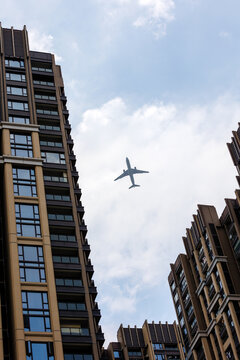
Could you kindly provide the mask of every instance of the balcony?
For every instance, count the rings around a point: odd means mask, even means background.
[[[82,246],[83,251],[86,252],[87,257],[87,259],[91,251],[90,246],[87,241],[87,239],[85,239],[85,242]]]
[[[59,301],[58,306],[59,304],[59,313],[60,317],[73,318],[88,318],[88,313],[87,311],[84,303],[82,304],[70,303]],[[78,305],[79,306],[74,306],[74,305]],[[80,306],[81,305],[83,306]]]
[[[98,332],[96,334],[96,339],[100,344],[101,348],[104,342],[105,341],[103,332],[102,331],[101,326],[98,326]]]
[[[87,328],[70,327],[70,324],[67,328],[66,324],[61,326],[62,339],[63,343],[67,343],[71,344],[75,343],[80,344],[88,344],[92,343],[92,340],[89,331],[89,329]]]
[[[80,230],[82,233],[84,237],[84,239],[87,233],[87,225],[86,227],[85,223],[83,219],[81,223],[79,226]]]

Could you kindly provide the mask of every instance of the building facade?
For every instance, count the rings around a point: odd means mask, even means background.
[[[26,27],[22,30],[0,28],[0,89],[1,93],[0,106],[0,140],[1,144],[0,163],[0,246],[0,359],[13,360],[55,359],[60,360],[96,360],[100,358],[104,337],[99,325],[100,311],[95,300],[97,291],[92,278],[94,270],[89,257],[90,248],[86,238],[87,229],[83,219],[84,210],[80,200],[81,192],[78,183],[78,175],[75,165],[76,159],[74,153],[63,81],[60,67],[56,65],[53,54],[31,51],[29,49]]]
[[[185,359],[183,343],[181,337],[178,326],[175,322],[172,324],[153,323],[155,322],[149,323],[146,320],[141,328],[137,328],[136,326],[132,328],[129,326],[125,328],[121,325],[118,330],[117,335],[118,342],[114,342],[109,344],[106,358],[110,360],[168,360],[172,359],[177,360],[183,360]]]
[[[226,206],[220,218],[218,217],[215,207],[206,205],[198,205],[197,214],[193,216],[193,221],[190,228],[186,232],[186,237],[183,238],[186,254],[180,254],[171,266],[171,271],[168,279],[181,332],[188,359],[200,360],[205,359],[209,360],[240,359],[240,196],[240,192],[236,189],[236,199],[225,199]],[[240,175],[240,127],[237,132],[233,132],[232,142],[227,145]],[[237,179],[240,185],[239,175]]]

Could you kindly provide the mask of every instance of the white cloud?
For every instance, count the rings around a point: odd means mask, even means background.
[[[225,197],[234,197],[235,179],[236,173],[226,146],[231,137],[231,130],[236,129],[240,116],[240,104],[226,95],[205,106],[198,105],[185,107],[180,105],[159,103],[145,105],[131,113],[122,98],[115,98],[95,109],[90,109],[83,114],[82,121],[73,133],[75,140],[75,151],[80,171],[80,184],[83,189],[83,203],[86,209],[86,221],[89,226],[89,240],[92,246],[92,258],[95,269],[95,276],[100,296],[100,306],[105,312],[103,322],[109,323],[109,317],[119,315],[118,325],[123,321],[124,314],[129,312],[135,316],[137,322],[143,311],[142,307],[143,293],[145,298],[156,291],[158,297],[162,287],[166,282],[170,270],[169,263],[174,262],[178,253],[184,251],[181,238],[185,233],[185,229],[190,225],[198,203],[216,204],[218,210],[223,211]],[[135,179],[140,188],[128,190],[130,183],[128,178],[113,182],[126,166],[124,161],[127,155],[134,167],[151,171],[149,174],[137,175]],[[157,319],[164,321],[168,319]]]
[[[175,5],[174,0],[131,0],[133,1],[125,0],[99,0],[106,8],[106,13],[111,20],[118,21],[123,18],[129,17],[133,19],[132,22],[133,26],[137,28],[144,27],[152,32],[155,38],[157,39],[166,34],[166,24],[174,19],[174,11]]]
[[[28,31],[29,41],[29,46],[32,51],[48,52],[55,53],[54,50],[54,39],[52,35],[48,34],[42,33],[35,29],[31,29]],[[62,58],[56,54],[55,55],[55,60],[58,62],[62,60]]]
[[[136,27],[141,27],[145,26],[150,27],[156,39],[162,36],[166,35],[166,23],[174,19],[173,11],[175,7],[174,0],[138,0],[139,6],[145,8],[145,14],[137,18],[132,24]]]

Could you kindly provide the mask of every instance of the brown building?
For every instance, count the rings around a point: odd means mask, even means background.
[[[29,51],[27,31],[24,27],[22,31],[0,28],[0,140],[1,144],[0,161],[0,286],[0,359],[9,360],[53,359],[58,360],[86,360],[99,359],[104,338],[99,322],[100,312],[95,301],[97,291],[92,278],[94,270],[89,257],[90,248],[86,238],[87,229],[83,219],[84,210],[80,200],[81,194],[78,184],[78,175],[75,165],[76,159],[74,153],[63,81],[60,67],[56,65],[53,54]]]
[[[240,359],[240,203],[239,190],[236,190],[236,199],[226,199],[226,207],[219,219],[214,206],[198,205],[197,214],[193,216],[193,221],[183,240],[187,254],[180,254],[173,265],[171,263],[171,271],[168,279],[188,359],[205,359],[209,360],[214,359],[220,360],[225,359]],[[240,175],[240,127],[237,132],[233,132],[232,143],[227,145]]]
[[[110,360],[171,360],[169,359],[181,360],[185,359],[180,332],[176,323],[171,324],[153,323],[155,322],[149,323],[146,320],[141,328],[137,328],[136,326],[132,328],[129,326],[125,328],[121,325],[117,333],[118,342],[110,343],[108,347],[106,358]]]

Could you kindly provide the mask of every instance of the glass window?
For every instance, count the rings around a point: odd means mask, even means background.
[[[37,80],[33,80],[33,84],[37,85],[50,86],[54,86],[54,83],[52,82]]]
[[[63,147],[63,146],[62,142],[48,141],[46,141],[40,140],[40,145],[42,146],[57,147]]]
[[[19,68],[24,68],[24,62],[23,60],[19,60],[5,59],[5,66]]]
[[[52,72],[52,67],[51,69],[50,65],[44,64],[32,64],[32,70],[35,71],[48,72]]]
[[[54,255],[53,258],[53,262],[57,263],[74,264],[79,264],[79,257],[69,256],[58,256]]]
[[[52,234],[51,232],[50,237],[51,241],[55,241],[74,242],[76,241],[76,239],[75,235],[59,234]]]
[[[11,150],[11,154],[14,156],[28,157],[32,157],[33,156],[32,147],[32,142],[31,135],[24,135],[12,133],[10,135]]]
[[[28,111],[28,103],[24,102],[20,102],[8,101],[8,109],[15,110]]]
[[[131,356],[142,356],[142,355],[141,351],[128,351],[128,355]]]
[[[38,94],[35,93],[35,99],[48,100],[56,100],[56,96],[54,95]]]
[[[40,124],[40,130],[55,131],[60,131],[60,126],[54,126],[50,125]]]
[[[34,292],[22,291],[22,303],[23,307],[24,327],[25,331],[32,331],[49,332],[51,331],[49,311],[48,301],[48,297],[46,292]]]
[[[20,271],[20,277],[21,281],[26,282],[46,282],[45,269],[44,263],[43,250],[42,246],[27,246],[19,245],[18,248],[19,261]]]
[[[155,350],[159,350],[163,349],[163,347],[161,343],[154,343],[152,344],[153,346],[154,351]]]
[[[66,173],[62,173],[62,176],[52,175],[54,176],[48,175],[44,175],[44,181],[51,182],[58,182],[67,183],[68,181],[67,175]]]
[[[24,74],[20,74],[10,73],[6,72],[6,80],[17,81],[21,82],[25,82],[26,80],[26,79]]]
[[[36,110],[37,114],[50,115],[58,115],[58,111],[56,110],[45,109],[41,109],[37,108]]]
[[[82,281],[79,279],[62,278],[56,278],[56,286],[61,286],[78,287],[82,287]]]
[[[13,174],[14,195],[19,196],[28,196],[35,197],[37,196],[36,187],[36,182],[35,173],[34,169],[20,168],[15,168],[14,166],[12,170]]]
[[[76,311],[82,311],[86,310],[85,304],[84,303],[80,303],[64,302],[59,302],[58,304],[59,310]]]
[[[93,356],[90,354],[81,354],[73,353],[75,354],[69,353],[68,354],[64,354],[64,360],[93,360]]]
[[[164,355],[160,354],[155,354],[155,360],[164,360],[165,359]]]
[[[88,328],[76,327],[61,327],[61,331],[62,335],[80,336],[89,336],[89,330]]]
[[[32,342],[28,341],[26,344],[26,348],[27,360],[54,360],[53,343],[50,342],[46,343],[40,343]]]
[[[119,359],[120,358],[120,354],[119,351],[115,351],[113,352],[114,354],[114,358]]]
[[[16,219],[17,231],[18,236],[35,237],[41,237],[40,225],[39,212],[38,205],[22,204],[16,203],[15,206]]]
[[[65,161],[65,157],[64,153],[45,152],[44,152],[41,152],[41,155],[43,159],[43,161],[49,163],[63,164],[67,163]]]
[[[30,119],[28,117],[14,116],[9,116],[9,122],[13,123],[24,124],[28,124],[30,123]]]
[[[16,95],[23,96],[27,96],[27,89],[25,88],[17,87],[7,86],[7,94]]]
[[[49,220],[64,221],[73,221],[73,216],[68,214],[60,214],[48,213],[48,218]]]

